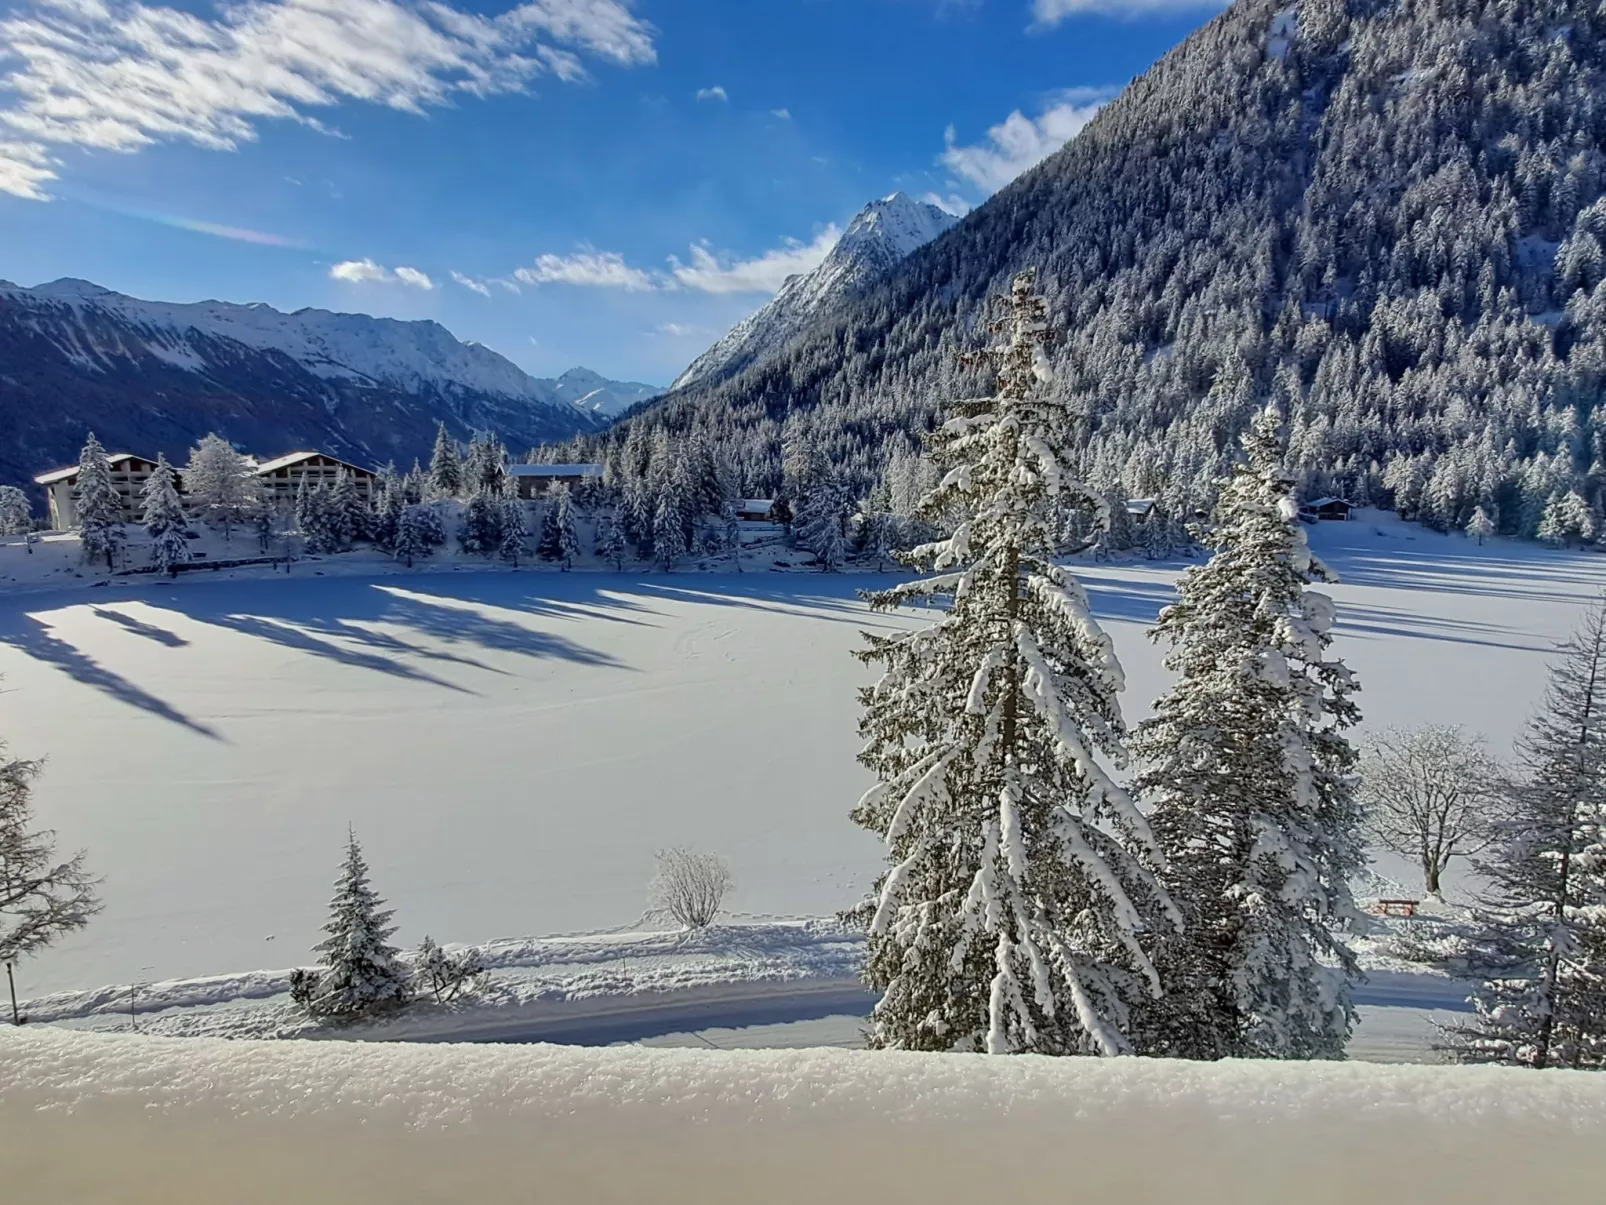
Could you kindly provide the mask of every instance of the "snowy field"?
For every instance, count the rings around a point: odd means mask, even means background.
[[[1606,1136],[1606,1078],[1586,1072],[1265,1062],[1216,1063],[808,1051],[615,1050],[566,1047],[184,1041],[0,1029],[0,1132],[6,1135],[5,1186],[17,1200],[190,1205],[424,1200],[816,1205],[821,1202],[995,1201],[1050,1205],[1084,1199],[1106,1205],[1201,1202],[1255,1205],[1441,1202],[1474,1205],[1597,1200]]]
[[[396,908],[401,941],[466,942],[614,928],[640,917],[656,848],[685,844],[725,854],[738,878],[732,908],[749,918],[827,915],[855,900],[875,874],[880,848],[845,817],[867,780],[854,760],[859,631],[905,620],[870,616],[854,592],[876,578],[806,574],[404,573],[377,568],[359,573],[195,577],[0,594],[0,729],[18,755],[50,758],[36,791],[40,815],[105,876],[106,911],[82,934],[19,968],[21,995],[295,965],[310,960],[349,823],[363,840],[377,885]],[[1606,558],[1440,536],[1372,514],[1367,521],[1315,527],[1312,544],[1342,575],[1338,650],[1361,677],[1366,727],[1450,720],[1484,732],[1505,753],[1543,687],[1547,650],[1606,581]],[[1159,652],[1143,638],[1181,566],[1142,563],[1082,570],[1128,670],[1127,719],[1136,721],[1165,683]],[[1385,863],[1384,874],[1412,883],[1408,869]]]

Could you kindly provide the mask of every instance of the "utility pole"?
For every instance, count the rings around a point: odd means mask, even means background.
[[[19,1026],[22,1022],[18,1010],[15,990],[13,970],[13,961],[7,960],[6,967],[14,1026]]]

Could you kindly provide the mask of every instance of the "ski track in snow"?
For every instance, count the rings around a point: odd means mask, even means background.
[[[105,877],[106,911],[83,933],[19,968],[19,991],[36,999],[97,984],[186,981],[230,967],[284,967],[310,960],[349,822],[363,841],[378,887],[397,911],[398,941],[482,942],[499,933],[594,930],[639,918],[656,848],[683,844],[725,854],[737,875],[732,908],[782,916],[827,916],[858,899],[880,866],[880,845],[845,819],[867,780],[854,761],[859,632],[920,620],[870,615],[854,592],[883,578],[802,574],[411,573],[331,565],[328,577],[116,582],[109,587],[0,594],[0,728],[16,755],[49,757],[35,796],[41,818]],[[1547,652],[1606,581],[1606,559],[1496,541],[1483,548],[1365,511],[1361,521],[1312,528],[1313,549],[1339,574],[1337,648],[1360,677],[1365,729],[1435,720],[1480,730],[1504,753],[1543,689]],[[1182,564],[1077,565],[1127,670],[1126,719],[1135,723],[1167,682],[1158,651],[1144,637]],[[270,971],[228,976],[244,995],[275,995]],[[1363,1036],[1402,1005],[1363,996]],[[1416,881],[1410,868],[1382,858],[1378,869],[1404,884]],[[1456,1008],[1456,993],[1402,1010]]]

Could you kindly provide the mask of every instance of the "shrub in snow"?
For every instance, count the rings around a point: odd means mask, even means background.
[[[686,929],[704,929],[717,917],[725,896],[733,885],[733,878],[726,862],[716,855],[694,852],[678,848],[659,852],[657,856],[658,869],[649,891],[649,902],[653,907],[666,913]]]
[[[405,1004],[412,995],[409,977],[388,940],[396,929],[389,924],[392,913],[370,886],[367,866],[354,833],[349,837],[347,854],[330,907],[330,921],[323,927],[327,937],[314,948],[323,957],[319,970],[298,972],[291,985],[292,997],[313,1016],[347,1019],[381,1012]]]
[[[474,992],[482,986],[486,969],[479,951],[471,948],[454,955],[445,951],[426,934],[414,958],[414,976],[420,990],[432,993],[438,1003],[446,1003],[467,992]]]
[[[1163,610],[1152,636],[1171,647],[1165,663],[1179,678],[1137,731],[1132,749],[1144,767],[1133,786],[1153,806],[1149,817],[1168,862],[1162,880],[1185,916],[1185,931],[1162,938],[1155,953],[1165,997],[1145,1007],[1139,1025],[1142,1052],[1180,1057],[1341,1058],[1355,1018],[1349,988],[1359,969],[1339,933],[1355,913],[1348,880],[1364,865],[1353,776],[1356,755],[1343,732],[1359,719],[1354,676],[1329,650],[1335,616],[1331,599],[1304,587],[1332,576],[1309,552],[1284,467],[1285,443],[1280,416],[1268,406],[1243,438],[1244,457],[1224,486],[1206,542],[1212,559],[1184,573],[1177,602]]]
[[[1606,1068],[1606,600],[1594,606],[1553,665],[1545,703],[1520,743],[1521,777],[1502,786],[1502,816],[1495,824],[1493,853],[1477,863],[1488,884],[1468,970],[1482,981],[1472,998],[1476,1013],[1470,1022],[1446,1027],[1452,1057],[1462,1062],[1493,1062],[1535,1067]]]
[[[853,819],[885,840],[890,867],[877,881],[874,897],[850,915],[867,931],[866,982],[882,996],[870,1019],[870,1043],[877,1048],[1114,1055],[1131,1051],[1127,1019],[1133,1003],[1159,990],[1146,945],[1175,919],[1153,870],[1157,855],[1147,822],[1101,761],[1120,763],[1123,725],[1117,698],[1124,679],[1111,641],[1094,620],[1081,585],[1055,562],[1059,510],[1097,505],[1088,487],[1072,479],[1058,452],[1071,444],[1071,414],[1063,399],[1048,392],[1046,305],[1027,271],[994,303],[993,342],[977,358],[996,371],[996,396],[961,401],[931,441],[941,480],[921,505],[932,523],[954,522],[951,536],[916,548],[899,559],[934,575],[867,596],[875,611],[950,599],[938,622],[921,630],[868,636],[861,660],[881,667],[879,682],[861,691],[861,761],[879,780],[854,809]]]

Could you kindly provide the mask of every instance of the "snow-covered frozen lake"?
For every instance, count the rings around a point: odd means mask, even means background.
[[[876,579],[802,574],[636,576],[546,571],[315,577],[300,573],[256,580],[152,582],[0,597],[0,730],[17,756],[49,756],[36,796],[41,817],[105,877],[106,910],[86,932],[19,968],[21,994],[304,962],[318,933],[348,823],[355,827],[408,944],[428,932],[443,942],[606,928],[640,915],[656,848],[682,843],[727,855],[739,881],[732,907],[750,914],[823,915],[853,902],[876,872],[878,844],[846,819],[867,778],[854,761],[859,631],[899,621],[870,615],[854,592]],[[1367,726],[1445,719],[1484,731],[1504,753],[1543,686],[1546,652],[1606,581],[1606,557],[1471,542],[1384,520],[1319,526],[1312,541],[1339,571],[1340,649],[1361,678]],[[1165,679],[1144,629],[1167,599],[1179,565],[1090,566],[1084,575],[1128,669],[1127,718],[1139,719]]]

